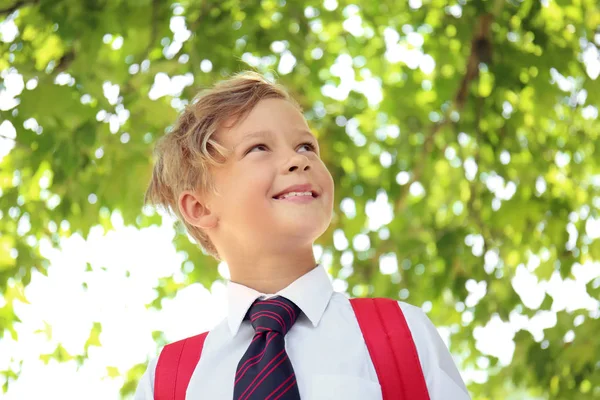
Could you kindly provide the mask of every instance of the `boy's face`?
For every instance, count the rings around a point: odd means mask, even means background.
[[[218,217],[218,237],[242,247],[266,250],[273,246],[283,249],[290,246],[307,246],[325,232],[331,220],[333,207],[334,186],[332,176],[320,158],[318,144],[301,113],[290,102],[280,99],[266,99],[259,102],[246,118],[233,127],[220,129],[214,136],[217,141],[232,152],[225,164],[213,171],[216,187],[221,196],[211,195],[210,200],[211,211]],[[277,199],[273,197],[294,185],[308,185],[317,196],[291,197],[287,199]]]

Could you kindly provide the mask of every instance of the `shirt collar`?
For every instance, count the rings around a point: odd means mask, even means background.
[[[313,269],[302,276],[285,288],[276,293],[290,300],[296,304],[308,318],[314,327],[317,326],[333,293],[333,286],[327,273],[322,265],[318,265]],[[262,293],[243,285],[228,280],[227,286],[228,306],[228,325],[233,336],[236,335],[247,312],[254,301],[261,296],[270,297],[271,295]]]

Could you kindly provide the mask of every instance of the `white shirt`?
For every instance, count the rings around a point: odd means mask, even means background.
[[[381,389],[375,370],[349,299],[342,293],[334,292],[330,279],[322,266],[318,266],[277,293],[295,303],[303,311],[285,338],[286,349],[296,374],[301,400],[341,399],[348,400],[382,399]],[[233,282],[228,282],[228,316],[208,334],[202,352],[201,358],[193,373],[187,392],[186,399],[232,399],[234,378],[238,362],[246,351],[254,335],[254,330],[248,321],[243,321],[245,315],[254,300],[271,296]],[[399,302],[416,346],[424,376],[431,400],[466,400],[470,397],[450,354],[434,326],[421,309],[403,302]],[[139,383],[134,400],[152,400],[155,369],[158,357],[155,357],[149,364]]]

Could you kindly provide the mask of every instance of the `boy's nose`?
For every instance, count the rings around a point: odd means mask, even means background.
[[[309,159],[305,156],[296,153],[296,155],[289,160],[287,167],[286,167],[289,172],[291,172],[295,171],[299,169],[304,170],[308,170],[310,167],[310,163]]]
[[[295,171],[296,169],[300,168],[299,166],[295,165],[293,166],[291,166],[289,170],[291,172]],[[310,167],[307,162],[306,164],[303,168],[303,170],[308,170]]]

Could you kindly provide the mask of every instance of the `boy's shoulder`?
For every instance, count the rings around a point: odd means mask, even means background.
[[[404,317],[411,331],[429,329],[434,326],[425,312],[419,307],[406,302],[388,298],[378,297],[389,302],[396,302],[401,310]],[[334,292],[329,303],[334,305],[333,312],[353,313],[352,300],[347,294],[339,292]]]
[[[406,318],[408,315],[414,319],[418,319],[429,320],[429,319],[426,314],[421,307],[416,306],[412,304],[401,301],[397,301],[398,304]]]
[[[403,301],[382,297],[376,297],[375,299],[382,299],[391,302],[396,302],[402,311],[405,316],[409,315],[409,318],[418,319],[428,319],[422,308]],[[348,306],[351,306],[351,299],[347,294],[339,292],[334,292],[331,301],[339,303],[344,303]]]

